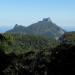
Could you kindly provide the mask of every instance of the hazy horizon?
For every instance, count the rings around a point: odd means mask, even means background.
[[[56,24],[64,29],[72,31],[73,30],[75,30],[75,25],[74,27],[75,23],[75,0],[1,0],[0,3],[0,32],[3,32],[14,27],[15,24],[19,24],[25,26],[27,26],[33,23],[37,23],[35,22],[42,20],[44,18],[50,17],[55,24],[56,22]]]

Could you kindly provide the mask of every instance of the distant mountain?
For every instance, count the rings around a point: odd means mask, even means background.
[[[64,28],[63,29],[67,31],[68,32],[70,32],[75,31],[75,25],[70,25],[72,26],[66,25],[62,27]]]
[[[27,27],[26,27],[16,24],[14,28],[6,32],[11,33],[16,33],[14,34],[18,33],[19,35],[19,33],[23,34],[34,35],[38,35],[43,36],[50,37],[58,39],[60,36],[64,34],[64,30],[56,25],[56,24],[52,22],[50,18],[44,18],[43,20],[33,24]]]

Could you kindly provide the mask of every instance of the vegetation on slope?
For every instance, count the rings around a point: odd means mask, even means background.
[[[1,42],[0,47],[0,75],[2,72],[2,75],[57,75],[70,74],[75,73],[75,52],[74,48],[75,50],[75,45],[71,44],[67,45],[68,44],[62,44],[58,46],[54,47],[53,46],[51,47],[52,44],[51,43],[49,39],[40,37],[41,36],[35,36],[23,35],[7,34],[2,34],[4,35],[0,35],[5,39],[1,39],[1,37],[0,38],[1,40],[0,41]],[[59,43],[55,41],[55,45]],[[3,43],[2,41],[3,40]]]
[[[51,38],[51,39],[45,37],[30,35],[25,35],[19,34],[21,35],[17,34],[13,34],[7,33],[9,34],[6,33],[2,35],[5,37],[6,41],[3,42],[0,46],[1,47],[2,47],[5,53],[8,54],[13,52],[14,53],[18,55],[19,54],[23,54],[27,52],[32,51],[37,52],[39,50],[46,50],[50,48],[52,48],[58,45],[59,43],[59,42]]]

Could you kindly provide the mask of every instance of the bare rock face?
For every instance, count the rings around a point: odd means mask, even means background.
[[[43,21],[50,22],[52,22],[50,18],[48,17],[49,18],[44,18]]]

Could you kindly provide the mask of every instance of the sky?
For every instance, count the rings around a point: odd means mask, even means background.
[[[25,26],[29,26],[31,24],[41,20],[44,18],[50,17],[52,21],[61,27],[64,27],[62,28],[69,30],[73,30],[71,29],[75,30],[75,0],[0,0],[0,32],[3,32],[14,27],[15,24],[19,24]]]

